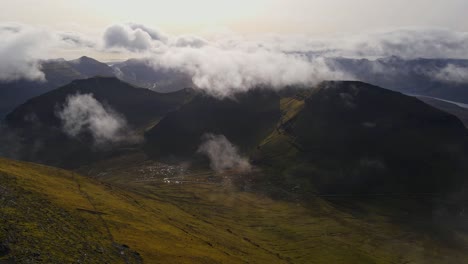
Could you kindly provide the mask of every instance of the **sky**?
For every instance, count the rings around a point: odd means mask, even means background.
[[[10,1],[2,0],[2,7],[0,11],[0,21],[9,21],[46,26],[61,30],[69,30],[79,28],[87,33],[96,32],[114,23],[135,22],[162,29],[173,34],[202,32],[207,30],[228,29],[241,34],[276,33],[315,34],[347,32],[356,32],[403,27],[439,27],[468,32],[468,1],[464,0],[348,0],[185,0],[134,0],[130,1],[114,0],[83,0],[77,1],[55,0],[20,0]]]
[[[195,84],[219,96],[229,95],[233,90],[244,90],[262,83],[274,87],[282,87],[292,84],[314,84],[322,80],[339,79],[354,79],[345,72],[337,71],[328,58],[340,57],[373,59],[395,56],[407,59],[422,58],[447,58],[468,59],[468,0],[385,0],[172,0],[168,1],[156,0],[84,0],[76,1],[54,0],[20,0],[10,1],[0,0],[0,81],[9,81],[23,79],[46,81],[41,68],[41,60],[62,58],[73,59],[86,55],[105,62],[122,61],[131,58],[142,58],[156,70],[180,71],[190,76]],[[468,80],[468,68],[449,67],[440,76],[451,79]]]

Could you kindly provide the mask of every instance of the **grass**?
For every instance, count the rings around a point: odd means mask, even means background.
[[[342,210],[325,200],[318,198],[305,205],[292,202],[279,201],[254,193],[235,190],[230,183],[230,179],[236,177],[235,172],[217,176],[207,172],[187,171],[183,178],[188,183],[180,184],[166,184],[160,176],[144,182],[128,175],[141,175],[139,163],[125,169],[112,169],[112,184],[90,179],[71,172],[35,164],[0,159],[0,174],[3,193],[0,211],[3,215],[0,230],[1,243],[7,245],[12,251],[2,258],[11,258],[19,262],[33,262],[39,258],[48,263],[73,263],[79,260],[83,263],[140,263],[140,255],[144,263],[439,263],[468,260],[466,251],[452,249],[438,242],[429,236],[407,230],[394,222],[391,217],[377,211],[361,216]],[[216,178],[208,182],[207,177]]]

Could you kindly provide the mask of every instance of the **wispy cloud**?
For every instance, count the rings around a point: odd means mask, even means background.
[[[210,161],[210,165],[213,170],[220,172],[227,170],[232,169],[245,172],[251,170],[251,166],[247,158],[241,156],[236,146],[235,146],[223,135],[204,134],[203,139],[203,143],[199,146],[198,152],[203,154],[207,156]]]
[[[106,106],[97,101],[92,94],[77,94],[68,97],[62,109],[57,112],[57,116],[61,119],[63,131],[71,137],[77,137],[83,133],[90,133],[98,146],[113,143],[130,143],[138,141],[139,139],[129,128],[125,118],[108,106]]]
[[[463,84],[468,83],[468,67],[459,66],[452,64],[448,65],[437,72],[430,74],[432,75],[434,79],[444,82],[450,82]]]

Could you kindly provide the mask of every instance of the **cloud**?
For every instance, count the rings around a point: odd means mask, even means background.
[[[319,52],[325,56],[336,56],[365,58],[374,57],[382,57],[397,56],[405,59],[424,58],[468,58],[468,32],[453,31],[446,29],[420,28],[408,28],[403,29],[355,34],[348,34],[332,38],[324,39],[314,44],[315,48],[308,50]]]
[[[75,50],[78,48],[87,48],[96,49],[97,43],[90,38],[76,32],[63,32],[51,30],[47,28],[35,27],[22,24],[12,23],[4,23],[0,25],[0,81],[8,82],[22,79],[34,81],[46,81],[45,76],[41,68],[41,61],[52,58],[56,51],[61,50]]]
[[[204,134],[203,138],[204,142],[200,146],[197,153],[201,153],[207,156],[210,160],[210,165],[213,170],[220,172],[232,169],[245,172],[251,170],[251,166],[249,162],[246,158],[240,156],[238,149],[223,135]]]
[[[94,98],[93,94],[78,94],[68,97],[62,109],[56,115],[61,119],[63,131],[71,137],[76,137],[83,133],[87,132],[91,134],[97,146],[111,143],[121,143],[125,142],[130,143],[137,141],[137,138],[130,130],[125,119],[111,108],[102,104]]]
[[[97,48],[98,45],[97,42],[85,35],[77,32],[59,32],[58,35],[60,39],[63,43],[72,47],[80,47],[93,48]]]
[[[281,53],[260,49],[249,51],[238,49],[224,49],[214,46],[205,46],[200,48],[183,47],[170,47],[160,52],[153,54],[151,58],[152,65],[157,69],[168,69],[180,71],[189,75],[196,86],[212,95],[220,97],[226,97],[238,92],[247,90],[257,86],[263,86],[280,89],[288,85],[314,85],[324,80],[347,79],[353,78],[342,72],[333,71],[323,58],[308,59],[306,56]]]
[[[157,45],[167,42],[167,37],[161,33],[157,30],[151,29],[142,25],[136,24],[116,24],[118,25],[113,25],[107,28],[104,33],[104,43],[105,47],[110,48],[123,48],[133,52],[138,52],[147,51],[153,49]]]
[[[350,70],[337,66],[331,58],[341,57],[362,58],[379,58],[397,56],[404,59],[423,58],[468,58],[468,33],[443,29],[419,28],[406,28],[402,29],[354,34],[346,34],[324,37],[301,35],[290,36],[282,35],[265,35],[248,39],[236,34],[225,34],[209,41],[197,36],[177,36],[165,35],[167,41],[162,42],[159,37],[151,38],[147,36],[145,44],[135,45],[131,40],[121,47],[133,52],[143,53],[155,70],[168,69],[182,72],[188,75],[196,86],[214,96],[227,97],[236,92],[248,90],[253,87],[262,86],[280,89],[288,85],[301,85],[312,86],[324,80],[352,80],[357,79]],[[388,67],[380,67],[374,62],[374,72],[389,70]],[[133,34],[137,29],[131,29],[129,35]],[[459,73],[453,73],[459,77]],[[150,31],[147,27],[143,29]]]
[[[173,45],[177,47],[187,47],[200,48],[204,46],[209,45],[209,42],[206,40],[200,37],[188,35],[182,35],[184,36],[179,36],[174,39],[173,41]]]
[[[145,58],[156,71],[165,70],[180,72],[187,75],[197,87],[212,95],[219,97],[227,97],[237,92],[245,91],[254,87],[263,86],[275,89],[280,89],[288,85],[314,85],[324,80],[349,79],[355,79],[348,74],[332,69],[327,61],[322,58],[310,58],[303,54],[292,54],[267,48],[266,45],[257,45],[253,42],[246,41],[240,37],[229,38],[225,36],[219,40],[212,42],[200,37],[186,35],[178,36],[162,35],[159,30],[150,29],[142,25],[134,24],[127,24],[123,25],[114,25],[108,28],[104,34],[104,42],[107,48],[121,48],[133,53],[144,54]]]
[[[401,28],[368,32],[350,33],[345,33],[330,35],[271,35],[258,36],[247,41],[235,41],[240,38],[237,35],[232,38],[226,37],[221,41],[226,45],[238,45],[261,46],[269,50],[278,51],[289,53],[306,53],[313,56],[336,57],[367,58],[379,58],[383,57],[396,56],[407,59],[422,58],[464,58],[468,59],[468,32],[458,31],[440,28]]]
[[[47,31],[16,24],[6,24],[4,25],[0,25],[0,59],[0,81],[12,81],[20,79],[35,80],[44,80],[45,76],[41,70],[38,60],[43,57],[47,50],[52,37]]]
[[[135,23],[128,23],[127,26],[133,30],[141,30],[145,32],[150,36],[152,40],[159,41],[166,43],[168,40],[168,36],[164,33],[161,31],[157,29],[150,28],[144,25]]]
[[[452,64],[448,64],[448,65],[432,75],[434,79],[444,82],[450,82],[463,84],[468,83],[468,67],[459,66]]]

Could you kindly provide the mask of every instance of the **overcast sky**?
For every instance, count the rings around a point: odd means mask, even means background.
[[[46,81],[41,66],[41,60],[59,58],[72,59],[85,55],[104,61],[124,60],[130,58],[144,58],[148,65],[157,70],[174,70],[188,74],[197,86],[219,96],[229,95],[233,90],[241,90],[261,84],[279,88],[292,84],[315,84],[322,80],[349,79],[354,77],[330,64],[329,58],[344,57],[373,59],[394,56],[410,59],[417,58],[468,58],[468,0],[296,0],[134,0],[130,1],[108,0],[16,0],[12,1],[0,0],[0,81],[25,79]],[[468,81],[468,68],[449,67],[440,73],[427,73],[445,79]]]
[[[151,27],[160,28],[170,33],[199,33],[200,31],[227,28],[241,34],[260,33],[323,33],[356,32],[403,27],[441,27],[461,31],[468,31],[468,0],[322,0],[169,0],[83,0],[75,1],[53,0],[1,0],[0,22],[10,21],[52,27],[59,30],[72,30],[77,28],[88,33],[100,30],[112,24],[132,21],[144,24]]]

